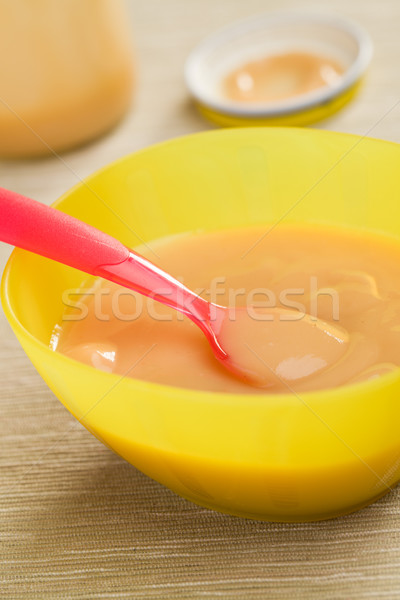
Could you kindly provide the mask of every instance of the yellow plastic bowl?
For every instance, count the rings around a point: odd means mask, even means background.
[[[383,495],[400,477],[400,370],[376,380],[328,391],[291,395],[239,395],[193,391],[155,384],[101,372],[48,349],[52,329],[63,313],[62,291],[79,285],[84,277],[80,272],[17,249],[12,255],[3,276],[2,295],[5,312],[22,345],[43,378],[63,403],[92,433],[144,473],[198,504],[237,515],[265,520],[292,521],[324,519],[355,510]],[[207,230],[285,221],[325,223],[378,230],[400,237],[400,214],[398,210],[400,146],[390,143],[331,132],[275,128],[261,129],[219,130],[177,139],[142,151],[122,159],[100,171],[64,195],[56,206],[110,233],[131,246],[157,237],[201,228]]]

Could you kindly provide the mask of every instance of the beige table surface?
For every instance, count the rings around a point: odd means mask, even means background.
[[[1,313],[0,318],[0,474],[0,598],[126,598],[323,599],[400,598],[400,502],[397,489],[377,503],[348,517],[312,524],[273,524],[243,520],[196,507],[143,475],[107,449],[73,419],[45,385],[24,354]],[[370,31],[375,44],[375,55],[366,84],[356,102],[320,127],[377,137],[400,142],[400,70],[400,0],[337,0],[309,2],[258,0],[131,0],[130,11],[140,73],[136,98],[131,113],[108,135],[86,147],[64,155],[62,161],[54,157],[30,162],[0,162],[0,184],[49,203],[80,179],[115,158],[158,141],[209,128],[193,109],[183,84],[182,67],[188,52],[205,34],[226,23],[267,9],[288,8],[334,11],[356,19]],[[0,269],[4,266],[9,251],[0,246]]]

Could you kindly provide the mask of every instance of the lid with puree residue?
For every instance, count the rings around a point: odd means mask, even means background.
[[[357,24],[349,20],[328,15],[287,14],[267,14],[256,16],[227,27],[209,36],[194,49],[186,61],[185,70],[186,83],[201,113],[210,120],[222,126],[281,125],[306,125],[329,116],[338,110],[354,96],[372,57],[372,43],[368,34]]]

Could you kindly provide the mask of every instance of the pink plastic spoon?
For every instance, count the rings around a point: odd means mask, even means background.
[[[339,359],[345,352],[348,340],[346,332],[336,326],[312,319],[307,315],[300,315],[294,311],[276,308],[265,310],[225,307],[208,302],[188,289],[181,283],[145,258],[126,247],[119,241],[91,226],[58,210],[0,187],[0,240],[78,269],[95,276],[99,276],[143,294],[179,311],[191,319],[204,333],[216,358],[228,369],[243,379],[262,388],[279,385],[288,386],[295,381],[317,375]]]

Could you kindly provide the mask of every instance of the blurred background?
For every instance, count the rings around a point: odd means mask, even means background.
[[[179,0],[131,0],[125,4],[130,20],[136,67],[136,79],[132,105],[129,111],[116,127],[97,140],[76,150],[63,154],[61,160],[54,157],[31,161],[0,161],[0,177],[1,185],[48,203],[52,202],[81,178],[120,156],[163,140],[214,127],[198,114],[191,101],[184,83],[183,66],[190,51],[207,35],[217,29],[234,21],[266,11],[286,10],[326,12],[349,17],[365,27],[374,42],[374,54],[364,86],[355,100],[331,118],[314,126],[339,131],[365,135],[400,142],[399,107],[392,108],[400,98],[400,80],[398,66],[400,58],[400,3],[396,0],[317,0],[313,1],[283,0]]]

